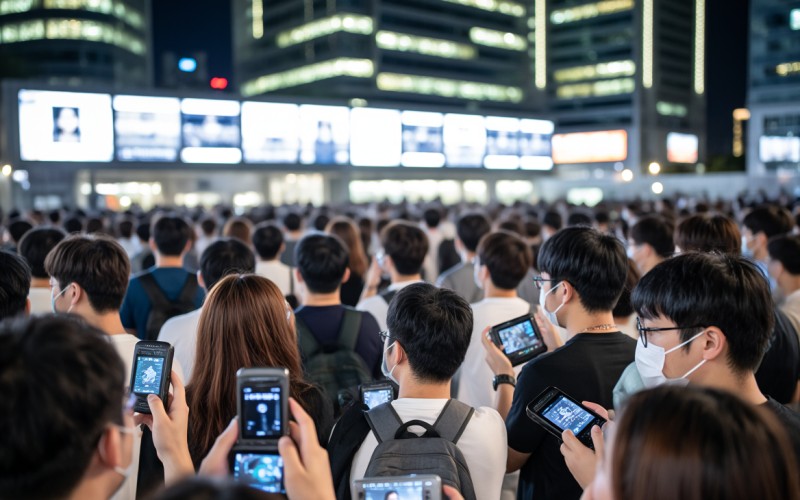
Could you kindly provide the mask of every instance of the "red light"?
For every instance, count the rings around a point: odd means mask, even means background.
[[[227,88],[228,84],[228,79],[221,77],[215,77],[210,80],[210,87],[217,90],[223,90]]]

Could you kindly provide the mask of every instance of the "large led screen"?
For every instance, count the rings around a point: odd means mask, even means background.
[[[786,136],[761,136],[759,142],[759,156],[761,161],[765,163],[788,162],[800,163],[800,137]]]
[[[19,125],[20,157],[22,161],[108,162],[112,160],[114,152],[111,96],[107,94],[97,94],[27,90],[20,90],[18,94],[19,110]]]
[[[458,167],[479,167],[483,165],[483,161],[486,150],[487,137],[484,117],[480,116],[456,114],[446,114],[444,118],[444,150],[447,166]]]
[[[241,162],[242,154],[240,147],[240,103],[236,101],[201,99],[183,99],[181,103],[183,147],[181,151],[181,160],[186,163],[232,164]]]
[[[404,111],[401,116],[402,126],[402,154],[401,165],[408,167],[442,167],[445,163],[443,135],[444,116],[440,113],[409,111]]]
[[[242,146],[245,162],[268,163],[297,163],[299,154],[300,128],[299,106],[294,104],[245,102],[242,106]]]
[[[552,139],[552,159],[555,164],[571,164],[601,162],[611,162],[624,161],[627,157],[627,132],[623,130],[576,133],[560,134],[554,135]]]
[[[368,108],[353,108],[351,114],[350,163],[355,166],[399,166],[401,159],[402,149],[400,112],[395,110]]]
[[[515,169],[519,167],[519,138],[520,120],[515,118],[499,117],[490,116],[485,118],[486,138],[486,155],[484,159],[484,167],[491,169]]]
[[[520,164],[521,168],[531,170],[551,170],[553,166],[551,142],[554,126],[553,121],[526,119],[520,120],[520,133],[519,137],[520,155]]]
[[[349,160],[350,120],[350,109],[346,107],[303,105],[300,108],[300,136],[301,146],[300,159],[302,163],[326,165],[335,164],[347,164]]]
[[[173,162],[177,160],[181,144],[181,111],[179,98],[131,96],[120,95],[113,98],[115,142],[117,159],[121,161],[154,161]]]
[[[698,148],[699,140],[697,135],[671,132],[667,134],[667,158],[669,162],[676,163],[697,163],[698,159]]]

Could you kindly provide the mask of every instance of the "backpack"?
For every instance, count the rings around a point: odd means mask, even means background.
[[[337,416],[341,406],[339,402],[339,396],[351,388],[372,380],[371,372],[360,355],[355,352],[355,348],[361,325],[362,313],[352,308],[344,307],[344,313],[336,344],[330,345],[320,345],[316,338],[300,318],[296,316],[296,323],[300,348],[304,358],[304,368],[308,379],[321,387],[333,403]]]
[[[143,340],[156,340],[164,323],[170,318],[196,310],[195,299],[198,287],[196,276],[192,274],[187,274],[187,278],[176,300],[170,301],[158,284],[150,272],[140,276],[139,280],[151,303],[151,310],[146,323],[146,336]]]
[[[413,420],[403,423],[391,404],[387,403],[374,408],[366,413],[367,420],[378,441],[364,477],[379,477],[415,474],[435,474],[442,478],[442,483],[456,488],[466,500],[476,500],[475,491],[467,463],[462,452],[456,445],[474,412],[474,408],[451,398],[445,405],[436,422],[432,425],[420,420]],[[414,425],[426,429],[421,437],[407,430]]]

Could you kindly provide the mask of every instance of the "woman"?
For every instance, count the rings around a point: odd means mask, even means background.
[[[358,228],[352,220],[346,217],[335,217],[326,225],[326,232],[338,237],[343,241],[349,252],[349,260],[348,267],[350,271],[350,277],[348,281],[342,284],[340,293],[342,304],[355,307],[359,300],[365,284],[364,277],[369,267],[369,263]]]
[[[275,284],[265,278],[255,275],[229,275],[216,284],[207,297],[199,320],[195,368],[191,382],[186,391],[190,409],[189,420],[189,445],[192,458],[196,468],[214,444],[216,438],[237,414],[236,371],[243,367],[283,367],[289,370],[290,396],[296,399],[313,418],[320,437],[320,443],[325,443],[332,424],[332,408],[320,390],[304,380],[293,315],[282,294]]]

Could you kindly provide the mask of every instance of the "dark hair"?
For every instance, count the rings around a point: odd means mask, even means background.
[[[525,233],[524,236],[528,238],[535,238],[541,236],[541,225],[537,220],[529,219],[524,222]]]
[[[49,278],[44,266],[44,262],[47,255],[56,245],[66,237],[66,233],[62,230],[57,228],[34,228],[26,233],[19,242],[18,253],[25,258],[31,269],[32,276],[36,278]]]
[[[24,234],[33,228],[33,225],[29,222],[25,220],[14,220],[8,224],[7,229],[12,241],[16,244],[20,241]]]
[[[320,213],[314,217],[312,224],[314,230],[319,231],[324,231],[326,227],[330,221],[330,217],[324,213]]]
[[[516,289],[527,274],[532,262],[532,255],[530,247],[518,236],[506,231],[498,231],[485,235],[481,240],[477,249],[477,254],[481,264],[487,267],[492,283],[500,289],[509,290]]]
[[[172,215],[163,215],[155,220],[152,225],[151,234],[159,253],[166,256],[180,256],[184,251],[188,242],[191,238],[191,229],[188,224],[183,218]]]
[[[567,226],[592,226],[592,218],[588,215],[582,212],[573,212],[568,215],[567,221]]]
[[[214,218],[210,216],[206,216],[201,220],[200,225],[202,232],[207,236],[212,236],[216,230],[217,226],[217,222]]]
[[[423,216],[426,226],[430,228],[436,228],[440,224],[441,218],[441,213],[439,209],[433,208],[429,208],[424,211]]]
[[[703,213],[689,216],[679,222],[675,232],[675,243],[682,251],[719,252],[738,256],[741,252],[741,234],[737,225],[732,219],[724,215],[718,214]]]
[[[252,236],[252,242],[260,258],[264,260],[271,260],[275,258],[280,250],[284,242],[283,234],[281,230],[276,224],[268,222],[264,222],[257,225],[254,229]]]
[[[146,242],[150,239],[151,233],[151,224],[148,222],[142,222],[136,226],[136,233],[140,240]]]
[[[315,232],[307,235],[300,239],[295,248],[295,264],[300,273],[307,288],[313,293],[331,293],[337,290],[340,286],[345,272],[348,267],[349,257],[345,244],[335,235]]]
[[[281,497],[277,495],[267,493],[242,482],[229,479],[211,478],[196,476],[192,476],[168,487],[156,494],[153,500],[268,500]]]
[[[793,275],[800,275],[800,236],[794,235],[785,235],[775,237],[769,240],[767,248],[771,259],[780,262],[786,271]]]
[[[122,219],[117,225],[118,231],[120,236],[127,239],[132,237],[133,233],[133,222],[129,219]]]
[[[23,258],[18,255],[8,251],[0,250],[0,320],[4,318],[11,317],[21,314],[25,311],[31,283],[31,272],[30,268]]]
[[[402,275],[411,275],[418,274],[421,269],[429,248],[428,238],[420,228],[410,223],[402,221],[394,221],[387,225],[381,232],[381,242],[386,254],[390,256],[397,272]]]
[[[0,490],[6,498],[66,498],[81,481],[95,452],[98,441],[109,423],[121,424],[125,381],[123,363],[112,344],[102,332],[73,317],[48,315],[0,322],[0,393],[0,425],[7,430],[3,451],[0,455]]]
[[[294,212],[289,212],[284,216],[282,221],[284,226],[289,231],[298,231],[300,228],[302,223],[302,219],[300,215]]]
[[[369,267],[369,261],[360,236],[360,232],[353,220],[347,217],[338,216],[331,219],[325,228],[325,232],[339,237],[344,244],[348,252],[348,266],[353,277],[364,277]]]
[[[497,229],[500,230],[513,233],[521,237],[525,234],[525,228],[523,224],[520,219],[516,218],[508,218],[501,221],[497,224]]]
[[[636,264],[632,259],[628,259],[628,270],[624,288],[612,312],[613,317],[618,318],[627,318],[635,313],[631,300],[631,295],[633,290],[636,286],[641,276],[638,271]]]
[[[756,371],[768,347],[774,324],[774,305],[767,280],[755,264],[747,259],[732,255],[691,252],[668,259],[656,266],[642,278],[632,294],[633,307],[642,319],[666,318],[680,326],[716,326],[724,333],[728,346],[728,361],[731,367],[738,372]],[[681,341],[686,341],[698,332],[698,328],[681,330]]]
[[[673,225],[662,217],[656,216],[647,216],[638,220],[633,226],[630,231],[630,237],[636,245],[647,244],[652,247],[658,256],[665,258],[672,256],[675,250],[675,245],[673,239],[673,235],[674,229]]]
[[[64,229],[68,234],[79,233],[83,231],[83,223],[80,218],[74,216],[66,219],[63,224]]]
[[[791,441],[785,430],[766,408],[748,404],[735,395],[711,388],[677,387],[667,385],[634,394],[620,416],[610,459],[610,480],[614,499],[661,499],[703,500],[714,498],[737,500],[780,500],[800,497],[797,472],[798,464],[789,445]]]
[[[228,220],[223,227],[222,233],[223,237],[230,237],[238,239],[246,244],[250,244],[252,239],[251,235],[252,231],[252,224],[250,220],[244,217],[236,217]]]
[[[574,287],[578,294],[580,302],[587,311],[591,312],[612,310],[622,292],[627,275],[628,263],[625,250],[621,242],[613,236],[601,233],[593,228],[578,226],[563,228],[542,244],[537,261],[540,271],[549,274],[554,283],[565,280]]]
[[[405,287],[396,293],[389,305],[387,316],[387,324],[391,338],[396,340],[402,346],[408,357],[409,364],[416,378],[422,381],[433,382],[445,382],[450,380],[463,362],[471,338],[473,326],[473,314],[468,302],[449,289],[441,289],[427,283],[416,283]]]
[[[551,211],[547,211],[544,215],[542,222],[543,225],[549,226],[557,230],[561,229],[563,225],[563,221],[562,217],[559,212]]]
[[[87,234],[105,233],[105,227],[104,222],[101,218],[97,217],[92,217],[87,220],[86,229]]]
[[[474,253],[480,240],[483,236],[491,231],[491,226],[489,220],[485,215],[478,213],[467,213],[459,218],[456,224],[456,231],[459,239],[467,250]]]
[[[210,290],[221,279],[230,274],[254,273],[256,265],[254,253],[247,245],[235,238],[223,238],[215,241],[205,248],[201,256],[199,264],[201,273],[206,289]]]
[[[744,217],[743,225],[755,235],[763,232],[767,238],[789,233],[792,229],[794,225],[794,221],[788,211],[778,206],[772,205],[766,205],[755,208]]]

